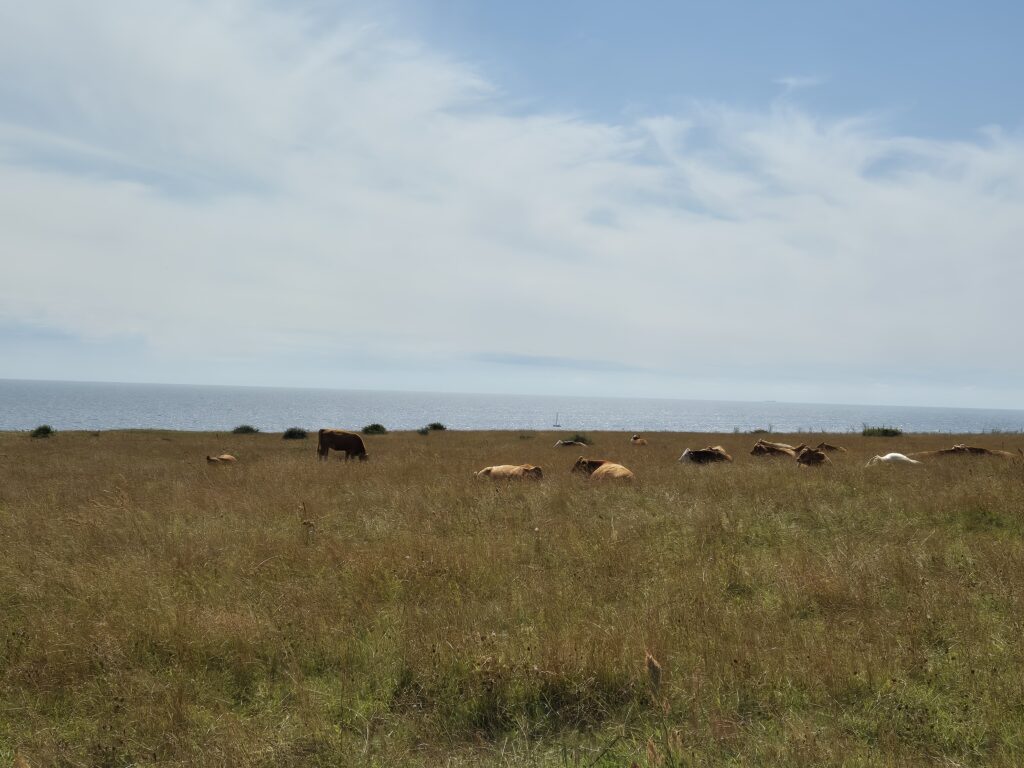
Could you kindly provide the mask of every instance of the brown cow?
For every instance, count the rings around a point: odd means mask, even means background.
[[[788,456],[795,459],[796,453],[795,447],[782,443],[775,443],[759,439],[755,444],[750,453],[755,456],[767,456],[771,457]]]
[[[796,458],[797,463],[802,467],[814,467],[821,466],[832,463],[825,452],[811,448],[805,446],[799,453]]]
[[[719,462],[733,462],[732,458],[725,450],[722,446],[711,446],[706,448],[697,450],[685,449],[677,461],[682,462],[688,461],[697,464],[705,464]]]
[[[317,451],[319,460],[327,460],[329,456],[329,450],[345,452],[345,461],[357,456],[361,461],[367,460],[368,456],[361,436],[355,433],[336,429],[319,429]]]
[[[815,450],[830,452],[848,452],[846,448],[844,447],[833,445],[826,442],[822,442],[817,445]]]
[[[538,480],[543,478],[542,467],[526,464],[522,465],[499,465],[487,467],[479,471],[474,473],[474,477],[482,478],[486,477],[495,480],[525,479]]]
[[[907,454],[909,457],[916,458],[944,457],[955,456],[994,456],[1002,458],[1017,458],[1019,455],[1008,451],[971,446],[964,444],[956,444],[952,448],[918,452]]]
[[[571,447],[575,446],[586,447],[587,444],[581,441],[571,440],[560,440],[555,443],[553,447]]]
[[[633,434],[630,440],[631,444],[635,446],[648,446],[648,441],[644,438],[641,437],[637,434]]]
[[[594,480],[614,479],[631,480],[635,478],[634,474],[623,465],[606,460],[596,459],[587,459],[581,456],[573,466],[571,472],[578,473],[584,473]]]
[[[226,453],[215,457],[207,455],[206,458],[207,463],[213,464],[220,463],[232,463],[237,461],[236,457]]]

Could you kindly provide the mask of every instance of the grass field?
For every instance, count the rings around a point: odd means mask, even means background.
[[[871,454],[946,447],[957,441],[1016,450],[1024,436],[829,436],[851,450],[828,469],[800,470],[792,460],[754,459],[749,435],[648,434],[648,448],[631,447],[626,434],[595,433],[593,449],[552,449],[556,433],[401,433],[368,438],[369,463],[316,462],[314,440],[283,441],[279,435],[108,432],[60,434],[41,440],[0,433],[0,766],[22,756],[29,765],[416,766],[932,765],[1019,766],[1024,760],[1024,463],[983,457],[951,458],[919,467],[863,467]],[[579,454],[621,460],[640,478],[634,486],[592,485],[567,471]],[[470,476],[483,465],[522,462],[542,465],[543,482],[499,485]],[[722,442],[737,458],[733,466],[685,467],[675,462],[682,449]],[[227,451],[239,457],[237,465],[207,466],[203,456]],[[644,663],[648,651],[661,665],[656,675]],[[804,434],[787,441],[817,442],[822,436]]]

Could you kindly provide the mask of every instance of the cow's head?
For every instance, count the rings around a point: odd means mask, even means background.
[[[691,452],[688,447],[680,456],[678,460],[679,462],[683,462],[684,460],[688,460]]]
[[[537,466],[532,466],[524,470],[524,474],[527,478],[539,480],[543,478],[543,472],[541,467]]]

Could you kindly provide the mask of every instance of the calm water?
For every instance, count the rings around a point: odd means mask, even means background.
[[[414,429],[435,420],[455,429],[550,430],[557,412],[563,430],[697,431],[724,432],[770,427],[777,432],[805,430],[836,432],[859,430],[863,424],[892,425],[912,432],[947,432],[1018,431],[1024,429],[1024,411],[753,402],[516,396],[205,386],[154,385],[0,380],[0,430],[25,430],[46,422],[58,430],[92,430],[130,428],[155,428],[185,430],[227,430],[245,422],[266,431],[281,431],[292,425],[313,429],[325,426],[356,428],[376,421],[392,429]]]

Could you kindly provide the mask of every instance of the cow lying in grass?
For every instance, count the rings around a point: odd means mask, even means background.
[[[233,463],[237,461],[236,457],[226,453],[215,457],[207,455],[206,458],[207,463],[211,464],[226,463]]]
[[[706,448],[694,450],[687,448],[680,456],[678,461],[682,463],[707,464],[721,462],[733,462],[732,458],[725,450],[722,446],[711,446]]]
[[[875,466],[882,463],[889,464],[901,464],[920,465],[922,462],[911,458],[901,453],[892,452],[884,455],[876,455],[866,463],[867,467]]]
[[[634,473],[622,465],[607,460],[597,459],[587,459],[581,456],[573,466],[571,472],[576,473],[583,473],[593,480],[606,480],[606,479],[631,481],[635,478]]]
[[[473,474],[478,478],[489,478],[493,480],[501,480],[522,479],[539,480],[543,478],[542,467],[526,464],[522,465],[498,465],[487,467]]]

